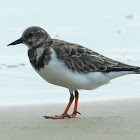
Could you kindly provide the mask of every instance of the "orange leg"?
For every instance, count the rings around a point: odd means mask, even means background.
[[[74,99],[74,97],[75,96],[71,95],[70,100],[63,114],[67,114],[68,111]]]
[[[68,116],[71,118],[74,117],[78,114],[82,115],[81,114],[81,113],[77,111],[78,102],[79,94],[77,90],[75,92],[75,101],[74,110],[72,114]]]
[[[69,116],[67,113],[74,99],[74,98],[73,94],[71,94],[69,102],[63,114],[58,116],[57,115],[55,116],[43,116],[47,119],[62,119],[66,117],[70,117]]]

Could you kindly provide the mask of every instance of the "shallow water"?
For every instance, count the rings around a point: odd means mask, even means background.
[[[1,32],[0,49],[0,104],[41,102],[62,101],[67,101],[69,98],[68,90],[66,89],[49,84],[42,79],[32,68],[27,57],[27,46],[21,45],[8,47],[6,45],[19,38],[25,28],[35,25],[40,26],[47,30],[53,38],[56,38],[83,45],[102,54],[119,61],[134,65],[140,65],[140,43],[139,39],[140,35],[140,17],[139,15],[140,11],[138,2],[132,2],[118,0],[117,2],[109,0],[108,3],[102,1],[102,3],[89,0],[85,2],[71,0],[70,2],[62,1],[58,3],[56,0],[39,2],[29,1],[20,2],[16,0],[14,3],[1,2],[0,9],[1,24],[0,28]],[[114,80],[109,84],[101,87],[93,91],[80,91],[80,100],[115,98],[140,96],[140,75],[129,75]]]

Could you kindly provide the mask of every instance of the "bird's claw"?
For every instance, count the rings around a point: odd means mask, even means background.
[[[69,114],[69,118],[73,118],[74,117],[78,114],[82,115],[81,114],[81,113],[77,111],[74,111],[70,116]]]

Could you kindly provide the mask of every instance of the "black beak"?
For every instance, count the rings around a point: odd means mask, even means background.
[[[7,45],[7,46],[21,44],[19,43],[23,43],[23,42],[22,38],[21,38],[17,40]]]

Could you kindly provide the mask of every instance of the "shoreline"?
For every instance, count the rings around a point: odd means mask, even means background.
[[[20,102],[14,102],[14,101],[7,103],[8,102],[2,103],[0,103],[0,107],[4,107],[5,105],[5,107],[12,106],[21,106],[26,105],[24,106],[29,105],[44,105],[42,104],[46,105],[45,104],[49,105],[54,104],[67,104],[69,100],[70,99],[66,97],[65,100],[66,101],[63,101],[59,99],[50,100],[42,101],[34,100],[36,101],[30,101],[32,102],[27,101],[23,102],[23,101],[19,103]],[[104,101],[102,102],[107,101],[115,101],[120,100],[118,101],[125,100],[133,100],[137,99],[135,100],[140,100],[140,96],[119,96],[115,97],[117,96],[114,96],[110,97],[102,97],[104,98],[98,97],[90,99],[83,99],[79,98],[79,103],[77,104],[88,102],[100,102]]]

